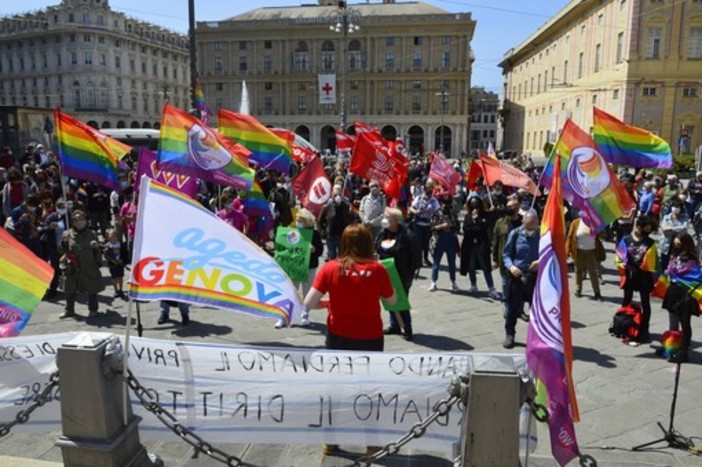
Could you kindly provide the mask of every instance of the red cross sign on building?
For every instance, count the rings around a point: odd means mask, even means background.
[[[336,104],[336,74],[318,74],[319,94],[319,104]]]

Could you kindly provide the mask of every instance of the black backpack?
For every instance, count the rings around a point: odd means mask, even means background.
[[[621,306],[616,312],[609,329],[610,334],[615,337],[623,339],[625,341],[635,340],[639,337],[641,330],[641,325],[643,314],[640,306],[633,304]]]

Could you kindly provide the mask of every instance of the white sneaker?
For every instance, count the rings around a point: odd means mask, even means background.
[[[282,319],[280,319],[276,322],[275,327],[276,329],[280,329],[285,327],[285,321]]]
[[[475,285],[471,285],[471,286],[468,291],[469,294],[476,294],[478,291],[478,287]]]
[[[436,283],[432,282],[429,287],[428,290],[428,291],[432,292],[437,290],[437,286]]]
[[[494,289],[490,289],[490,290],[488,293],[489,298],[496,300],[501,300],[502,298],[502,296],[500,292],[498,292],[493,288]]]
[[[301,319],[301,326],[304,327],[309,327],[310,325],[311,324],[309,319],[305,317]]]
[[[452,292],[455,293],[460,291],[460,290],[456,282],[452,282],[451,289]]]

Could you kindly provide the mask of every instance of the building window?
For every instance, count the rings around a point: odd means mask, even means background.
[[[301,91],[305,91],[307,88],[305,83],[303,82],[298,82],[298,90]]]
[[[692,98],[697,97],[697,88],[695,87],[687,87],[683,88],[683,97],[688,98]]]
[[[73,23],[75,20],[74,14],[73,13],[69,13],[68,17],[68,21],[69,23]]]
[[[619,89],[614,89],[612,93],[612,99],[614,100],[618,100],[619,98]]]
[[[240,56],[239,59],[239,71],[242,72],[246,72],[247,70],[247,57],[245,56]]]
[[[263,66],[264,72],[271,72],[272,70],[272,56],[270,55],[264,55],[263,60]]]
[[[325,41],[322,45],[322,71],[332,71],[336,69],[335,62],[336,56],[335,49],[334,45],[332,41]]]
[[[564,62],[563,75],[563,80],[562,80],[564,85],[568,84],[568,67],[569,63],[568,60],[565,60]]]
[[[580,52],[578,58],[578,67],[577,78],[580,79],[583,77],[584,63],[584,52]]]
[[[115,56],[115,68],[120,69],[121,67],[121,57],[117,56],[116,58]]]
[[[71,64],[73,65],[77,65],[78,60],[77,57],[77,52],[73,51],[72,53],[71,51]]]
[[[350,110],[351,112],[358,113],[360,108],[360,101],[359,96],[352,96],[350,100]]]
[[[272,97],[268,96],[264,97],[264,113],[270,114],[272,112],[273,108],[273,104]]]
[[[294,71],[307,71],[309,67],[309,52],[307,43],[303,41],[299,41],[295,50],[294,55]]]
[[[264,49],[272,49],[272,41],[268,40],[264,41]]]
[[[348,50],[348,70],[360,70],[363,68],[361,46],[360,41],[354,40],[349,43]]]
[[[598,102],[598,96],[597,94],[593,94],[592,99],[592,104],[597,104]]]
[[[395,37],[393,36],[389,36],[387,37],[386,38],[386,46],[394,46],[395,44]]]
[[[92,36],[90,34],[86,34],[85,33],[83,41],[87,43],[92,41]]]
[[[411,107],[412,113],[421,113],[421,96],[419,95],[414,95],[412,96]]]
[[[391,95],[386,95],[384,101],[384,110],[387,111],[393,111],[394,109],[394,97]]]
[[[387,52],[385,55],[385,70],[394,70],[395,64],[395,60],[394,53],[392,52]]]
[[[216,82],[215,85],[215,91],[223,91],[224,87],[222,82]]]
[[[223,70],[223,63],[221,58],[215,58],[214,65],[214,70],[215,74],[221,74]]]
[[[385,83],[385,89],[393,89],[394,87],[394,81],[392,80],[386,80]]]
[[[423,45],[423,37],[421,36],[414,36],[414,40],[413,42],[415,46],[419,46]]]
[[[581,100],[582,99],[578,98],[576,100],[576,108],[579,108],[580,106]]]
[[[246,50],[247,48],[247,42],[245,41],[240,41],[239,44],[239,50]]]
[[[690,29],[690,35],[688,45],[688,59],[702,59],[702,27],[694,27]]]
[[[92,65],[92,53],[90,52],[85,52],[84,57],[84,64],[88,65]]]
[[[441,61],[441,67],[444,71],[450,68],[450,61],[451,63],[450,56],[450,52],[442,52]]]
[[[421,89],[422,87],[422,81],[420,80],[414,80],[412,84],[412,88],[415,89]]]
[[[61,53],[57,53],[56,56],[56,62],[58,67],[61,67],[62,65],[62,55]]]
[[[452,40],[451,36],[442,36],[441,43],[443,45],[450,45]]]
[[[358,90],[359,88],[359,81],[355,80],[351,80],[353,81],[350,81],[350,89],[353,90]]]
[[[213,43],[213,47],[214,51],[222,51],[223,45],[221,41],[216,41]]]
[[[306,96],[302,95],[298,95],[298,110],[301,111],[306,111],[307,109],[307,100]]]
[[[616,63],[622,63],[623,59],[624,41],[624,33],[620,31],[617,36],[616,60]]]
[[[601,26],[604,22],[604,16],[603,14],[599,14],[597,20],[597,24]]]
[[[595,56],[595,67],[594,72],[599,72],[601,68],[602,54],[602,47],[601,43],[596,45]]]
[[[648,30],[648,47],[646,55],[646,59],[659,59],[660,57],[662,31],[662,27],[650,27]]]
[[[620,0],[620,4],[619,5],[620,7],[620,11],[624,9],[626,5],[626,0]]]
[[[265,82],[264,85],[264,89],[268,91],[272,90],[273,87],[272,82]]]
[[[643,96],[656,96],[657,92],[657,88],[655,87],[644,87],[643,90]]]
[[[422,52],[414,52],[413,57],[413,70],[417,71],[422,69]]]

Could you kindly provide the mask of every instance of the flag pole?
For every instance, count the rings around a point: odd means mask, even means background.
[[[551,151],[544,167],[542,170],[536,185],[540,186],[544,174],[555,153],[555,149],[560,141],[560,135],[559,138]],[[533,209],[535,204],[536,198],[536,194],[532,197],[531,209]],[[557,169],[560,170],[560,158],[558,161],[558,165]],[[554,166],[554,171],[556,168]]]
[[[486,189],[491,207],[492,208],[494,208],[494,205],[490,190],[490,186],[487,180],[487,172],[484,167],[484,163],[482,159],[481,155],[479,155],[481,166],[482,168],[484,181],[486,185]]]
[[[123,352],[124,355],[123,360],[123,417],[123,424],[126,426],[129,422],[128,418],[129,396],[129,387],[127,383],[128,373],[129,348],[130,342],[130,335],[132,316],[133,302],[128,289],[128,304],[127,321],[125,333],[125,342]],[[130,275],[130,279],[128,283],[128,288],[131,289],[131,273]]]

